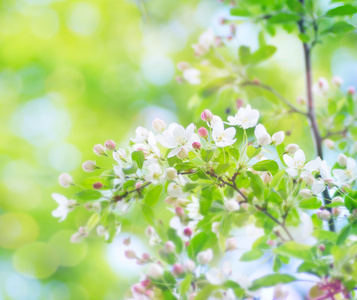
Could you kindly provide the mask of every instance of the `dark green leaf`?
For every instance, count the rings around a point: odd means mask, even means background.
[[[273,172],[278,170],[279,168],[278,163],[273,160],[263,160],[253,165],[252,168],[256,171],[269,171]]]
[[[333,25],[322,32],[321,35],[328,34],[338,35],[346,33],[355,29],[355,27],[347,22],[342,21],[340,22],[334,23]]]
[[[327,16],[331,17],[338,16],[352,15],[356,13],[357,12],[357,8],[351,5],[347,4],[348,5],[343,5],[332,9],[327,12],[326,15]]]
[[[350,233],[351,229],[351,225],[349,224],[343,228],[340,232],[337,238],[336,244],[338,245],[342,245],[348,237]]]

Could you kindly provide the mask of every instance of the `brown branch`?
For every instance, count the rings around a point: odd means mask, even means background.
[[[115,195],[113,199],[115,203],[122,200],[123,199],[127,196],[132,193],[139,192],[147,186],[151,184],[151,182],[148,182],[144,184],[137,188],[130,191],[127,191],[120,195]]]
[[[323,140],[329,138],[330,136],[339,135],[346,136],[346,135],[348,131],[348,129],[346,128],[340,131],[336,131],[334,132],[332,131],[328,131],[327,134],[321,137],[322,139]]]

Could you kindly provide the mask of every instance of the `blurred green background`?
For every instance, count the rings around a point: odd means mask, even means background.
[[[186,125],[194,120],[201,126],[192,96],[198,88],[186,84],[180,85],[175,81],[176,63],[182,60],[199,63],[190,46],[202,31],[211,26],[222,35],[226,35],[228,29],[219,25],[219,17],[227,15],[229,8],[214,0],[189,0],[183,1],[151,0],[144,2],[117,0],[86,1],[62,0],[3,0],[0,5],[0,116],[2,128],[0,135],[0,164],[1,168],[0,205],[0,299],[123,299],[131,284],[139,280],[140,268],[123,258],[124,246],[121,241],[132,233],[133,247],[148,251],[146,240],[139,240],[145,226],[140,215],[130,214],[124,223],[124,231],[111,246],[94,235],[79,244],[70,244],[70,236],[85,223],[89,213],[82,209],[61,223],[50,215],[57,205],[50,195],[55,191],[70,197],[74,191],[62,189],[57,182],[59,173],[68,172],[79,182],[87,176],[80,167],[83,161],[96,158],[91,147],[110,138],[125,145],[138,125],[150,127],[153,118],[163,118],[167,123],[179,120]],[[280,31],[270,42],[280,48],[274,58],[257,69],[256,76],[275,87],[291,101],[304,94],[304,84],[301,45],[295,37]],[[247,102],[249,97],[254,107],[263,110],[268,130],[292,130],[287,142],[297,142],[304,150],[312,147],[309,128],[299,116],[291,116],[272,109],[272,102],[266,101],[271,95],[252,89],[233,96],[228,93],[199,100],[203,105],[224,118],[227,108],[234,114],[236,96]],[[357,67],[356,36],[352,33],[337,41],[331,38],[317,48],[313,56],[315,70],[314,77],[337,75],[345,78],[343,89],[356,84]],[[239,45],[246,44],[253,47],[257,45],[258,26],[246,25],[238,26],[237,39],[228,44],[234,54]]]

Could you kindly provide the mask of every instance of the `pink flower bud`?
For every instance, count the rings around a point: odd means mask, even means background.
[[[133,293],[134,292],[138,294],[145,294],[146,290],[145,287],[138,283],[132,286]]]
[[[175,251],[175,244],[171,241],[169,241],[165,243],[164,247],[164,251],[167,253],[171,253]]]
[[[188,156],[188,150],[186,148],[182,148],[181,150],[177,155],[178,158],[181,159],[186,159]]]
[[[125,252],[125,256],[129,259],[136,259],[137,257],[136,253],[132,250],[126,250]]]
[[[182,217],[185,215],[184,209],[181,207],[177,207],[175,210],[176,215],[181,218]]]
[[[202,127],[198,129],[198,135],[203,138],[206,139],[208,136],[208,132],[206,128]]]
[[[201,118],[203,121],[210,122],[213,116],[212,112],[210,110],[206,109],[202,112],[201,117]]]
[[[192,145],[193,149],[198,150],[201,148],[201,143],[197,142],[194,142]]]
[[[128,237],[124,239],[123,242],[124,245],[129,246],[131,243],[131,239],[132,238]]]
[[[185,247],[188,247],[190,243],[188,240],[186,243],[185,241]],[[356,211],[357,211],[357,210],[356,209]]]
[[[172,272],[175,276],[179,276],[183,274],[184,273],[184,269],[182,265],[178,263],[174,264],[173,267]]]
[[[143,253],[142,256],[143,260],[150,260],[150,255],[147,253]]]
[[[190,237],[192,236],[193,232],[191,228],[187,227],[186,227],[183,232],[185,236]]]
[[[352,86],[348,88],[348,94],[350,95],[354,95],[355,93],[355,87]]]
[[[67,188],[72,184],[73,184],[73,180],[71,176],[69,174],[65,173],[64,173],[59,176],[59,182],[61,186]]]
[[[99,182],[97,182],[93,184],[93,188],[96,189],[101,189],[103,186],[103,184]]]
[[[148,226],[145,231],[146,236],[149,237],[153,236],[155,234],[155,230],[152,226]]]
[[[331,218],[331,213],[327,210],[324,210],[317,212],[317,217],[322,220],[329,221]]]
[[[231,237],[230,239],[229,237],[226,241],[226,251],[229,251],[237,249],[238,242],[237,241],[235,238]]]
[[[88,233],[86,227],[80,227],[77,233],[73,234],[71,237],[71,242],[74,243],[78,243],[82,241],[83,239],[84,238],[88,236]]]
[[[142,182],[137,182],[135,185],[136,190],[137,189],[141,187],[142,186]]]
[[[237,109],[241,108],[244,104],[244,101],[241,99],[237,99],[236,102],[236,107]]]
[[[324,252],[325,250],[325,245],[324,244],[320,244],[318,247],[321,252]]]
[[[333,207],[332,210],[332,214],[334,217],[338,217],[339,216],[341,212],[340,208],[336,207]]]
[[[190,67],[189,63],[185,62],[186,61],[182,61],[177,64],[177,68],[179,71],[183,71],[189,68]]]
[[[82,166],[83,170],[86,172],[92,172],[96,169],[98,169],[98,168],[95,163],[96,162],[91,161],[87,161],[83,163]]]
[[[262,174],[261,177],[264,184],[267,184],[271,182],[272,180],[272,178],[269,173],[266,172]]]
[[[189,260],[187,260],[184,264],[184,268],[185,272],[193,272],[195,270],[196,266],[194,262],[195,261]]]
[[[111,140],[107,140],[104,145],[105,145],[106,149],[110,150],[111,151],[115,150],[116,144],[115,142]]]
[[[273,240],[268,240],[267,243],[269,246],[273,246],[277,243]]]
[[[99,156],[107,155],[106,154],[106,150],[104,146],[100,144],[98,144],[94,146],[93,149],[94,153],[98,155]]]
[[[142,281],[141,280],[141,284],[143,287],[147,287],[151,282],[152,281],[148,278],[146,279]]]
[[[166,125],[165,122],[160,119],[154,119],[153,123],[152,121],[152,126],[154,130],[158,132],[162,132],[166,129]]]
[[[153,278],[156,279],[158,279],[163,276],[164,272],[164,270],[159,264],[153,263],[149,265],[148,270],[148,275]]]

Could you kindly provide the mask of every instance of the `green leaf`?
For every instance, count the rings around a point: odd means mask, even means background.
[[[73,196],[76,199],[85,201],[101,199],[102,195],[99,191],[95,190],[82,190],[84,191],[79,192]]]
[[[208,150],[202,149],[201,154],[202,158],[205,162],[209,162],[212,158],[214,154],[215,153],[211,150]]]
[[[275,253],[288,256],[293,257],[304,260],[305,261],[312,261],[314,258],[313,252],[311,246],[310,246],[292,241],[289,241],[274,249]]]
[[[86,225],[86,228],[89,233],[99,222],[100,220],[100,215],[96,213],[92,215],[89,219]]]
[[[217,175],[221,175],[227,172],[231,166],[230,164],[221,164],[216,168],[215,172]]]
[[[230,148],[232,149],[229,149],[229,153],[237,162],[239,159],[240,155],[238,149],[234,148]]]
[[[256,174],[250,173],[249,172],[250,184],[252,189],[255,196],[259,199],[261,199],[262,196],[264,191],[264,184],[260,176]]]
[[[255,157],[256,156],[260,153],[261,149],[259,146],[259,148],[255,148],[255,147],[251,145],[249,146],[248,147],[246,152],[248,157],[251,158]]]
[[[272,275],[267,275],[253,281],[252,285],[249,289],[249,290],[254,291],[264,287],[268,287],[277,285],[278,284],[284,284],[289,283],[297,280],[298,279],[288,274],[270,274]]]
[[[93,184],[99,182],[103,184],[103,187],[109,186],[111,184],[108,181],[100,177],[88,177],[90,178],[86,178],[81,184],[81,186],[87,189],[91,189],[93,188]]]
[[[148,205],[149,206],[153,206],[156,204],[160,197],[163,187],[162,185],[156,185],[158,186],[154,186],[151,190],[149,190],[144,199],[144,203]]]
[[[205,246],[205,245],[209,239],[210,238],[208,234],[204,232],[200,232],[192,238],[188,247],[187,248],[187,252],[188,256],[192,259],[195,259],[197,255]]]
[[[350,233],[351,229],[351,225],[349,224],[343,228],[340,232],[337,238],[336,244],[338,245],[342,245],[348,237]]]
[[[153,211],[150,207],[150,206],[147,205],[143,203],[142,202],[141,207],[144,218],[146,221],[148,223],[153,226],[155,225],[155,216]]]
[[[251,56],[251,52],[250,47],[242,45],[242,46],[239,47],[239,55],[240,61],[242,64],[243,65],[247,65],[249,62]]]
[[[278,163],[273,160],[263,160],[253,165],[252,168],[256,171],[269,171],[273,172],[278,170],[279,168]]]
[[[304,13],[304,9],[302,3],[297,0],[287,0],[287,5],[291,11],[299,13]]]
[[[125,175],[129,175],[133,174],[137,171],[138,167],[138,165],[136,161],[133,161],[133,165],[131,167],[127,168],[123,168],[122,170]]]
[[[209,284],[210,285],[207,285],[203,288],[202,289],[197,295],[194,299],[197,300],[204,300],[208,299],[212,292],[220,288],[220,286],[213,285]]]
[[[307,34],[301,33],[298,35],[300,40],[304,43],[306,43],[310,41],[310,38]]]
[[[357,12],[357,8],[351,5],[347,4],[332,9],[328,11],[327,10],[326,16],[332,17],[337,16],[341,16],[352,15],[356,13]]]
[[[182,281],[180,285],[180,292],[181,298],[183,298],[189,290],[190,286],[191,286],[192,278],[192,273],[188,273]]]
[[[203,189],[200,195],[199,200],[200,210],[199,208],[200,214],[204,216],[208,214],[212,203],[212,191],[209,189]]]
[[[277,49],[275,46],[267,45],[263,47],[262,47],[252,54],[251,57],[250,62],[253,64],[257,64],[271,57],[275,53]]]
[[[340,35],[346,33],[355,29],[355,27],[347,22],[342,21],[340,22],[335,23],[330,27],[321,32],[321,35],[328,34],[336,35]]]
[[[322,203],[322,201],[315,197],[308,199],[304,199],[299,203],[299,207],[303,208],[304,209],[317,209],[321,207]]]
[[[237,8],[231,8],[230,13],[232,16],[247,17],[251,15],[251,14],[248,10],[241,8],[235,7]]]
[[[285,173],[285,170],[282,170],[280,171],[274,175],[274,176],[270,185],[272,188],[279,185],[279,184]]]
[[[253,249],[251,250],[246,252],[241,256],[240,261],[246,262],[256,260],[262,257],[264,253],[264,252],[258,249]]]
[[[144,151],[134,151],[134,153],[133,151],[131,155],[133,162],[134,160],[137,164],[139,169],[142,169],[144,162],[145,158],[143,152]]]
[[[269,24],[282,24],[292,22],[296,22],[300,20],[300,16],[296,14],[290,13],[278,13],[270,18],[268,21]]]
[[[169,228],[167,232],[167,235],[168,239],[174,243],[176,247],[176,251],[177,253],[181,253],[182,252],[183,244],[181,239],[177,234],[176,230],[172,228]]]

